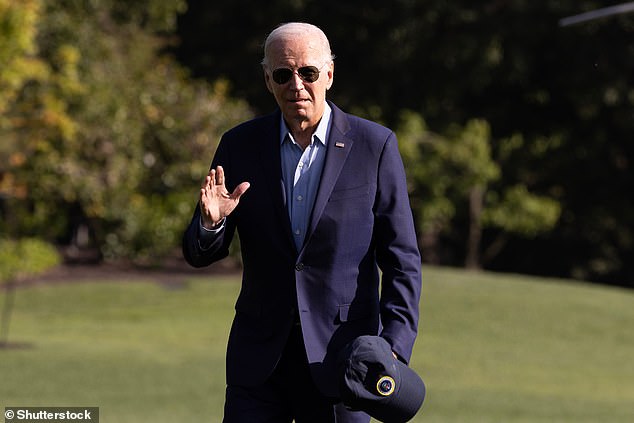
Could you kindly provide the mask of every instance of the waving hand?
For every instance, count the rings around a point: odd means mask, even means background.
[[[210,229],[216,226],[235,209],[239,202],[240,197],[247,191],[250,186],[249,182],[243,182],[236,187],[232,193],[228,192],[225,186],[225,177],[223,167],[219,166],[215,169],[211,169],[202,184],[200,192],[200,209],[203,227]]]

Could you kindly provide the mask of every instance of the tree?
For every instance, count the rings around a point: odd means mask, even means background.
[[[10,235],[33,234],[73,245],[67,252],[74,258],[80,247],[94,246],[98,253],[95,258],[125,258],[146,263],[155,263],[178,247],[181,233],[190,216],[196,189],[207,171],[214,147],[222,131],[251,114],[243,101],[229,99],[223,80],[212,83],[191,80],[187,72],[163,51],[169,39],[167,35],[174,25],[176,13],[186,4],[182,1],[166,3],[158,0],[147,0],[131,3],[118,0],[89,1],[43,1],[37,36],[38,57],[52,72],[46,81],[31,81],[18,91],[8,113],[16,124],[5,135],[18,159],[11,162],[6,172],[13,181],[20,181],[22,196],[8,195],[5,214],[15,224],[2,228]]]
[[[36,49],[35,37],[36,33],[36,25],[39,15],[39,2],[35,0],[28,0],[18,3],[7,0],[0,0],[0,61],[2,65],[0,69],[0,119],[1,127],[5,128],[9,123],[4,116],[8,106],[20,90],[26,81],[32,78],[40,78],[47,74],[44,64],[35,57]]]
[[[8,171],[8,165],[25,161],[24,157],[18,150],[13,140],[6,139],[6,134],[13,130],[18,123],[8,115],[8,110],[26,83],[30,80],[45,80],[49,73],[46,65],[36,57],[36,25],[40,13],[39,2],[35,0],[28,0],[18,3],[7,0],[0,0],[0,64],[0,123],[0,135],[3,139],[0,145],[0,201],[7,196],[20,196],[22,192],[22,187]]]
[[[552,230],[560,215],[560,206],[556,200],[530,193],[524,182],[505,187],[500,184],[503,179],[500,164],[494,159],[491,146],[492,141],[490,127],[486,121],[478,119],[470,120],[464,127],[454,126],[448,138],[429,133],[421,116],[411,112],[403,112],[398,132],[401,151],[410,183],[411,197],[417,200],[411,202],[417,218],[423,254],[427,261],[439,262],[439,238],[444,234],[455,236],[458,218],[463,214],[468,214],[466,235],[459,234],[457,238],[466,239],[465,248],[466,253],[465,264],[466,268],[480,268],[482,263],[480,254],[483,229],[490,228],[500,230],[498,237],[486,250],[485,259],[492,260],[506,241],[507,234],[515,234],[528,238],[533,238],[540,234]],[[460,213],[459,206],[464,205],[467,213]],[[508,143],[513,147],[513,140]]]
[[[634,57],[632,14],[622,15],[564,28],[557,26],[561,18],[606,5],[598,1],[529,2],[524,0],[470,2],[431,0],[359,1],[271,0],[265,9],[247,7],[245,1],[215,3],[198,0],[189,0],[190,10],[180,18],[179,33],[183,40],[177,55],[197,75],[214,79],[220,76],[230,79],[232,92],[247,99],[260,112],[275,106],[262,86],[259,63],[264,35],[280,22],[303,19],[323,27],[330,39],[336,58],[335,84],[328,95],[345,109],[396,127],[403,108],[422,115],[434,132],[448,139],[454,123],[462,127],[473,118],[483,119],[491,125],[491,150],[503,177],[493,185],[508,188],[523,182],[533,194],[558,200],[562,213],[551,232],[527,240],[508,232],[504,248],[487,265],[490,269],[574,277],[634,286],[634,265],[630,259],[634,252],[634,213],[632,169],[634,146],[630,141],[634,128],[634,98],[631,94]],[[505,148],[506,142],[519,135],[522,142],[502,160],[497,157]],[[455,239],[442,239],[443,249],[450,256],[460,255]],[[225,17],[239,14],[245,26],[237,26]],[[485,228],[484,243],[498,236]],[[456,216],[461,226],[468,226],[469,216]],[[501,190],[498,199],[505,198]]]
[[[16,285],[27,277],[31,277],[42,273],[59,264],[60,258],[55,248],[48,244],[36,239],[22,239],[18,241],[12,241],[0,238],[0,287],[4,288],[5,294],[0,319],[0,348],[8,347],[10,323],[14,304]]]

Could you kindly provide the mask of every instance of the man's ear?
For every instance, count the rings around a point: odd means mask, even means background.
[[[332,87],[334,80],[334,60],[329,66],[327,74],[329,79],[327,84],[326,89],[328,90]]]
[[[272,82],[270,74],[269,74],[264,66],[263,65],[263,70],[265,82],[267,88],[270,93],[273,93]]]

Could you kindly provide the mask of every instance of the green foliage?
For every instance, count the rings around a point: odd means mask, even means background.
[[[450,128],[448,142],[438,144],[437,148],[442,159],[454,170],[451,174],[459,192],[469,192],[473,186],[485,186],[501,177],[500,167],[493,161],[491,149],[491,132],[489,124],[481,119],[473,119],[468,121],[463,128],[455,124]]]
[[[69,100],[81,90],[76,73],[78,54],[68,45],[57,46],[48,58],[43,55],[38,37],[44,14],[42,1],[27,1],[11,8],[0,10],[2,18],[11,21],[22,15],[20,31],[14,38],[9,37],[4,45],[7,49],[19,54],[14,57],[15,74],[20,76],[14,80],[13,91],[0,96],[6,101],[3,105],[5,110],[1,115],[0,135],[2,139],[0,150],[0,193],[11,211],[13,207],[20,209],[34,191],[32,183],[61,187],[64,181],[50,181],[45,171],[46,167],[39,169],[31,160],[40,155],[50,155],[47,167],[64,165],[58,161],[57,146],[74,141],[77,129],[76,121],[69,115]],[[24,221],[34,221],[30,212],[18,217],[10,211],[4,214],[0,231],[17,237],[31,232],[21,230],[25,228]],[[41,209],[37,203],[27,209]],[[17,7],[18,12],[22,9],[23,14],[15,12]],[[48,202],[48,207],[55,202]]]
[[[561,204],[552,198],[531,194],[522,184],[508,188],[504,193],[503,198],[499,199],[497,193],[491,191],[486,202],[492,206],[485,209],[482,216],[484,225],[501,228],[508,232],[531,238],[551,229],[556,225],[561,213]]]
[[[182,236],[183,228],[191,217],[193,200],[191,194],[178,192],[174,194],[145,196],[137,194],[132,196],[123,216],[122,224],[117,229],[110,232],[106,237],[103,249],[106,258],[133,257],[142,264],[158,264],[161,257],[169,255],[180,242]]]
[[[53,246],[39,239],[31,238],[24,238],[16,241],[0,238],[0,288],[4,283],[6,287],[0,315],[0,348],[8,346],[9,330],[14,301],[16,284],[25,278],[41,274],[60,263],[61,257]]]
[[[419,229],[426,233],[439,226],[441,227],[451,219],[455,212],[454,204],[447,198],[446,193],[451,179],[444,174],[443,163],[437,155],[425,155],[422,146],[433,146],[443,142],[441,137],[429,132],[423,119],[420,115],[409,111],[404,111],[401,116],[401,120],[397,132],[399,148],[407,175],[413,213],[418,217],[417,222]]]
[[[399,144],[410,185],[410,194],[412,198],[412,207],[417,218],[423,250],[427,257],[434,256],[439,237],[444,234],[456,234],[455,222],[466,214],[458,208],[469,203],[469,213],[474,220],[469,231],[476,231],[475,245],[467,245],[467,250],[478,249],[483,228],[494,228],[529,238],[533,238],[552,229],[558,220],[561,210],[560,204],[555,199],[530,193],[525,182],[504,188],[500,183],[502,178],[501,165],[493,158],[491,132],[488,122],[480,119],[471,120],[463,127],[453,124],[447,137],[429,132],[422,117],[416,113],[407,111],[402,113],[398,131]],[[517,139],[510,141],[506,147],[509,152],[512,148]],[[475,192],[483,195],[473,197]]]
[[[46,271],[60,263],[60,256],[55,247],[41,240],[32,238],[16,240],[0,239],[0,283],[17,281],[25,277],[35,276]]]
[[[35,57],[36,49],[35,37],[36,33],[36,24],[39,17],[39,2],[35,0],[26,0],[19,2],[8,0],[0,0],[0,63],[3,63],[0,67],[0,128],[6,124],[3,115],[8,105],[23,85],[29,78],[40,77],[46,72],[41,62]]]
[[[186,225],[196,200],[196,189],[207,171],[215,145],[222,132],[251,115],[245,103],[228,97],[225,83],[221,80],[213,84],[192,80],[186,71],[168,56],[161,53],[168,41],[157,32],[172,30],[177,12],[184,10],[184,1],[166,3],[154,0],[127,2],[118,0],[86,2],[66,1],[44,1],[37,25],[38,57],[52,72],[45,81],[31,81],[20,90],[9,111],[14,124],[4,137],[9,146],[4,176],[6,212],[0,230],[10,234],[42,234],[52,239],[71,241],[77,217],[87,221],[93,242],[107,258],[126,258],[145,262],[156,261],[179,246],[178,235]]]
[[[142,222],[151,221],[167,224],[181,198],[193,198],[222,130],[252,115],[242,98],[260,113],[276,106],[262,82],[260,62],[264,35],[282,21],[301,20],[319,24],[329,36],[336,59],[335,85],[328,96],[341,107],[399,129],[421,241],[429,253],[430,240],[446,253],[443,263],[458,263],[466,233],[483,233],[482,244],[499,244],[496,239],[506,238],[508,255],[504,248],[488,268],[564,275],[632,284],[634,240],[631,165],[634,161],[631,77],[634,67],[631,14],[599,20],[566,28],[557,27],[558,18],[605,6],[596,1],[527,2],[523,0],[471,2],[463,1],[312,1],[270,0],[264,9],[238,2],[138,0],[0,0],[0,234],[15,237],[31,235],[69,243],[79,219],[89,225],[93,243],[108,257],[137,254],[144,261],[153,254],[140,245],[168,247],[144,238],[157,232]],[[407,125],[400,123],[403,109],[425,118]],[[167,54],[170,50],[191,69],[192,75]],[[524,247],[532,239],[531,256],[513,253]],[[195,82],[191,76],[204,77],[212,83]],[[226,16],[240,16],[241,26]]]
[[[530,244],[531,255],[516,254],[527,246],[525,237],[509,234],[508,254],[502,256],[488,268],[574,276],[634,285],[634,205],[632,201],[634,150],[631,140],[634,132],[632,77],[634,73],[633,13],[624,14],[563,28],[556,23],[565,17],[607,6],[608,2],[564,0],[554,2],[437,0],[400,0],[388,1],[354,0],[269,0],[265,9],[245,7],[245,1],[213,2],[190,0],[188,12],[180,19],[178,32],[183,42],[177,48],[178,57],[197,74],[213,80],[221,76],[230,78],[233,93],[248,100],[259,111],[269,111],[275,104],[262,86],[260,63],[264,35],[281,22],[300,20],[314,23],[325,29],[336,57],[335,83],[328,96],[344,109],[398,128],[402,110],[411,110],[423,116],[429,129],[444,138],[453,139],[455,123],[460,131],[476,116],[491,125],[490,150],[502,176],[493,184],[500,200],[511,187],[524,184],[528,192],[559,201],[564,219],[558,219],[551,231]],[[449,201],[429,205],[432,220],[458,212],[452,226],[465,228],[469,219],[465,213],[459,215],[463,205]],[[422,192],[411,200],[418,205],[440,197]],[[460,236],[442,242],[443,249],[455,251]],[[240,16],[241,26],[226,16]],[[429,183],[442,190],[443,182]]]

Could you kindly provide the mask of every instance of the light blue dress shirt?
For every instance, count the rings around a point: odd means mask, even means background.
[[[294,140],[282,116],[280,134],[280,148],[282,172],[285,191],[286,203],[296,247],[298,252],[303,245],[319,185],[324,164],[332,110],[326,102],[324,113],[316,130],[312,136],[310,143],[304,151]],[[211,230],[204,228],[201,221],[199,225],[199,241],[202,250],[207,249],[214,237],[224,229],[225,218],[219,227]]]
[[[287,208],[290,219],[295,244],[298,251],[302,248],[308,228],[313,207],[319,186],[326,155],[326,146],[330,126],[331,110],[330,106],[326,104],[323,116],[316,130],[312,136],[310,144],[304,150],[296,143],[283,118],[281,118],[280,147],[281,157],[282,173],[286,197]]]

